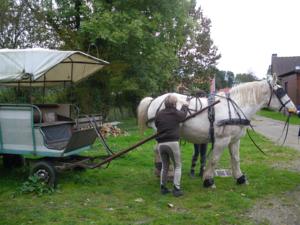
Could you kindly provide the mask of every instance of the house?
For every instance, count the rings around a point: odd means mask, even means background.
[[[290,57],[278,57],[277,54],[272,54],[271,64],[269,67],[268,74],[276,74],[280,83],[290,97],[294,103],[298,106],[300,105],[300,56]]]

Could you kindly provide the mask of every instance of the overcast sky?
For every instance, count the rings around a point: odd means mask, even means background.
[[[219,50],[222,56],[217,66],[221,70],[228,70],[234,73],[244,73],[253,72],[256,76],[260,78],[264,77],[271,62],[271,54],[276,53],[280,56],[300,56],[300,0],[197,0],[203,10],[204,15],[211,19],[211,36]]]

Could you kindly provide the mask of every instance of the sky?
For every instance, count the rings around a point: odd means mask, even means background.
[[[222,56],[217,65],[219,70],[232,71],[234,74],[251,72],[259,78],[265,77],[268,67],[271,63],[271,55],[277,53],[277,56],[300,56],[300,0],[196,0],[203,10],[204,16],[211,19],[211,37],[218,48]]]

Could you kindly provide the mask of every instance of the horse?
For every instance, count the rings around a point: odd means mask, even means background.
[[[243,83],[235,86],[226,94],[221,92],[215,95],[214,101],[221,101],[213,106],[214,116],[214,120],[212,124],[208,118],[211,113],[204,112],[188,120],[181,124],[180,133],[180,137],[192,143],[210,143],[213,139],[213,146],[208,163],[203,175],[203,187],[215,187],[214,178],[214,171],[225,148],[228,147],[230,153],[231,161],[232,174],[237,184],[247,184],[248,180],[242,172],[240,168],[240,156],[239,152],[240,144],[240,139],[245,135],[247,126],[249,127],[251,118],[262,108],[267,108],[280,111],[285,110],[291,112],[296,110],[296,107],[282,87],[274,79],[270,81],[265,80]],[[156,98],[146,97],[141,100],[138,107],[138,124],[142,132],[147,126],[156,130],[154,120],[156,113],[160,110],[164,108],[164,99],[170,94],[174,94],[178,100],[176,108],[179,109],[188,102],[189,109],[193,111],[199,111],[201,107],[203,108],[209,105],[212,101],[207,98],[197,98],[175,93],[166,93]],[[213,130],[213,134],[209,130]]]

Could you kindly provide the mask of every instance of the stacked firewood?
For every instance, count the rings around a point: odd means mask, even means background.
[[[121,129],[117,127],[117,126],[110,123],[105,123],[100,127],[99,131],[100,129],[101,134],[105,137],[111,136],[115,137],[117,136],[126,134],[126,132],[121,130]]]

